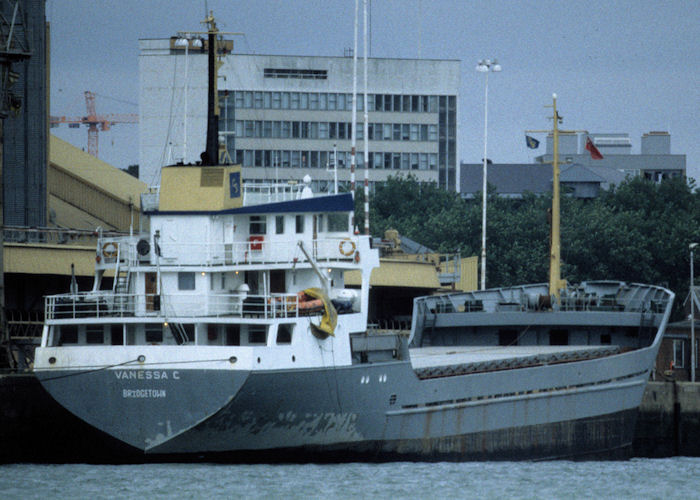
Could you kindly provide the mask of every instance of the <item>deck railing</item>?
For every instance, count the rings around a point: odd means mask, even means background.
[[[298,240],[277,240],[268,236],[251,235],[244,241],[225,243],[195,243],[158,241],[154,248],[149,248],[149,254],[140,254],[137,250],[139,237],[101,238],[98,243],[98,250],[102,252],[101,263],[104,267],[115,266],[117,259],[132,265],[138,262],[155,264],[158,259],[161,266],[176,265],[226,265],[271,264],[303,262],[307,259],[298,247]],[[355,236],[349,238],[333,237],[302,240],[306,251],[318,262],[351,262],[355,257],[355,252],[359,246],[359,238]]]
[[[428,314],[461,312],[470,313],[497,312],[523,312],[534,311],[551,307],[542,303],[539,297],[547,297],[547,288],[539,285],[533,285],[520,288],[491,290],[448,294],[418,298],[417,302],[419,310]],[[666,310],[670,297],[664,289],[658,287],[643,285],[612,287],[607,282],[600,285],[600,290],[583,291],[579,290],[563,292],[558,302],[553,305],[555,310],[568,312],[587,311],[628,312],[633,313],[646,312],[661,314]]]
[[[53,295],[45,297],[45,316],[47,320],[66,320],[96,318],[153,317],[173,318],[178,317],[247,317],[268,319],[283,318],[292,318],[322,312],[318,305],[302,302],[297,294],[285,293],[262,295],[215,293],[204,295],[182,294],[116,294],[108,291]]]

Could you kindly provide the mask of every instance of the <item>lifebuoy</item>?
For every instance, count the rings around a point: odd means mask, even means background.
[[[355,252],[356,248],[355,242],[347,238],[342,240],[339,244],[339,250],[342,255],[347,256],[351,256]]]
[[[106,258],[114,258],[117,256],[118,248],[117,244],[113,242],[106,242],[102,247],[102,255]]]

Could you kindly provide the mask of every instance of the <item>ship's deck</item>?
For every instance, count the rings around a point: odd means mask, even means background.
[[[604,346],[570,346],[451,346],[425,347],[410,349],[411,361],[414,369],[419,378],[430,378],[499,370],[529,367],[547,364],[568,362],[602,357],[620,353],[619,346],[608,345]]]

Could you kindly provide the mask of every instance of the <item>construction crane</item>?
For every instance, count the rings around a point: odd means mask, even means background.
[[[88,127],[88,153],[98,158],[98,130],[108,131],[112,125],[119,123],[138,123],[138,114],[118,114],[96,115],[95,98],[96,94],[90,91],[85,91],[85,96],[87,115],[82,117],[50,116],[50,124],[52,128],[57,126],[62,123],[67,123],[70,128],[79,128],[82,123]]]

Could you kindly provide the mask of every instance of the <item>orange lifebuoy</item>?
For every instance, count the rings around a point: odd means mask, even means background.
[[[117,244],[113,242],[106,242],[102,247],[102,255],[106,258],[114,258],[117,256],[118,248]]]
[[[356,251],[356,246],[354,242],[348,238],[342,240],[339,244],[339,250],[342,255],[346,256],[350,256]]]

